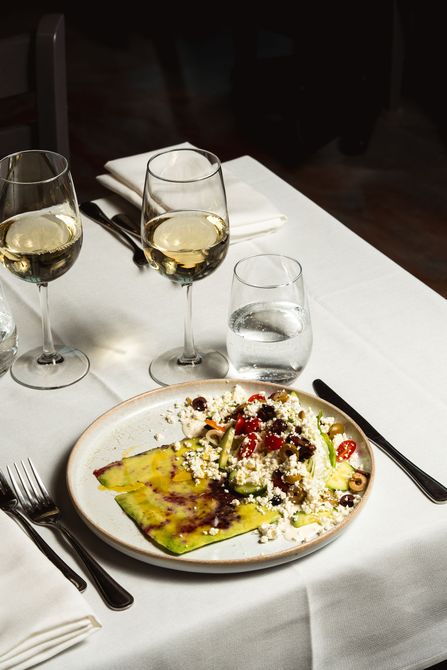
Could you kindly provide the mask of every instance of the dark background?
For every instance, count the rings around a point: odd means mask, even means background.
[[[242,18],[241,4],[183,6],[179,8],[120,2],[115,9],[106,4],[50,2],[28,7],[20,2],[20,11],[3,12],[1,33],[32,24],[38,14],[49,11],[65,14],[71,165],[79,200],[99,197],[106,192],[94,181],[107,160],[185,141],[215,151],[223,161],[249,153],[442,295],[447,296],[447,115],[445,89],[447,56],[443,1],[379,2],[326,2],[270,3],[269,8],[244,5],[249,18]],[[0,124],[10,121],[11,108],[0,107]],[[22,117],[28,113],[26,101],[17,110]]]

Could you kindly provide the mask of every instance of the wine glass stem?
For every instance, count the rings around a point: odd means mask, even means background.
[[[186,286],[187,296],[187,302],[184,326],[184,351],[177,361],[179,365],[196,365],[201,363],[201,357],[195,349],[192,326],[192,283]]]
[[[38,283],[41,312],[43,340],[43,349],[42,354],[38,357],[37,362],[42,365],[62,363],[63,358],[55,349],[51,329],[48,299],[48,283]]]

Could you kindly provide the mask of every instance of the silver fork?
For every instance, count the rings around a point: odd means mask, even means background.
[[[106,603],[111,609],[120,610],[128,608],[134,601],[133,596],[129,593],[110,576],[85,549],[77,539],[59,519],[60,515],[60,510],[51,497],[36,470],[31,459],[27,459],[33,475],[32,477],[21,460],[23,475],[16,463],[14,466],[22,487],[22,492],[9,467],[8,472],[17,495],[28,517],[35,523],[56,528],[70,543],[76,551],[86,567]]]
[[[17,507],[18,503],[18,499],[9,485],[3,472],[0,469],[0,508],[10,515],[16,517],[21,525],[24,527],[31,538],[38,547],[47,557],[64,575],[70,581],[82,592],[87,588],[87,582],[81,577],[60,558],[33,527]]]

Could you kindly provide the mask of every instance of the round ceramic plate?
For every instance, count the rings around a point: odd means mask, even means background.
[[[346,432],[357,444],[357,457],[363,468],[371,473],[368,486],[361,501],[343,522],[328,531],[315,536],[316,524],[309,528],[308,539],[298,542],[281,538],[262,544],[256,531],[211,544],[183,555],[174,556],[165,552],[143,536],[135,525],[121,510],[114,499],[116,492],[101,489],[92,471],[116,460],[178,440],[183,437],[180,423],[169,424],[162,414],[173,407],[175,402],[183,403],[186,397],[221,395],[238,383],[248,395],[264,391],[268,394],[283,387],[274,384],[226,379],[180,384],[154,390],[130,399],[116,406],[101,416],[89,426],[76,443],[69,458],[67,473],[68,488],[77,511],[89,527],[102,539],[125,554],[154,565],[184,571],[214,573],[240,572],[272,567],[301,557],[322,547],[337,537],[357,516],[366,503],[374,479],[374,458],[367,439],[361,430],[349,417],[332,405],[308,393],[297,391],[303,406],[339,420],[345,424]]]

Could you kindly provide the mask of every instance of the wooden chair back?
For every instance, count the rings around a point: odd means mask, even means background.
[[[7,125],[2,124],[0,117],[0,157],[17,151],[35,148],[53,150],[69,158],[65,46],[65,28],[63,14],[45,14],[39,21],[35,31],[0,38],[0,101],[32,94],[34,111],[31,119],[15,119]]]

